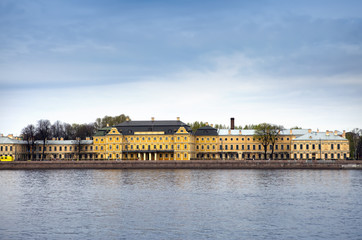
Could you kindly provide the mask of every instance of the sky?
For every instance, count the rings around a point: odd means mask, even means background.
[[[98,1],[92,0],[0,0],[0,133],[19,135],[24,127],[41,119],[71,123],[92,123],[99,117],[127,114],[134,120],[175,120],[179,116],[184,123],[198,121],[229,125],[230,118],[234,116],[236,125],[256,124],[266,122],[290,128],[296,126],[318,130],[351,130],[362,126],[362,1],[356,0],[281,0],[233,1],[144,0],[133,1],[111,0]]]

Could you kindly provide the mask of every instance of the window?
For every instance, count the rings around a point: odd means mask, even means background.
[[[223,150],[223,148],[221,144],[220,146],[220,150]]]
[[[247,150],[250,150],[250,145],[247,145]]]
[[[241,145],[242,149],[243,151],[244,149],[244,145]]]
[[[177,140],[180,140],[180,137],[177,137]]]
[[[98,150],[98,146],[97,147],[96,145],[95,150]]]
[[[331,148],[333,151],[334,148],[334,144],[331,144]],[[332,158],[333,158],[333,157],[332,156]]]
[[[112,145],[109,145],[109,149],[111,150],[112,149]],[[127,147],[127,146],[126,145],[126,147]]]
[[[10,146],[10,151],[12,151],[12,146]]]
[[[213,145],[213,150],[215,150],[215,145]]]
[[[309,144],[306,144],[306,149],[309,150]],[[307,158],[308,158],[308,157],[307,156]]]
[[[297,148],[297,145],[295,143],[294,145],[294,150],[298,149]]]
[[[112,141],[112,137],[111,136],[109,140]]]
[[[60,146],[59,149],[59,151],[62,151],[62,146]]]
[[[204,148],[203,144],[201,147],[202,151]]]
[[[231,141],[233,141],[233,138],[231,138]]]
[[[255,150],[256,146],[254,144],[253,146],[253,150]]]
[[[303,149],[303,145],[301,143],[300,145],[300,149],[302,150]]]
[[[337,149],[340,150],[340,144],[337,144]],[[339,157],[338,156],[338,158],[339,158]]]
[[[197,151],[199,148],[199,146],[196,146]]]
[[[187,154],[184,154],[184,158],[187,158]]]
[[[156,145],[154,145],[154,149],[156,149]]]
[[[119,145],[116,145],[116,149],[119,149]]]
[[[226,144],[225,146],[225,150],[228,150],[228,146]]]
[[[314,151],[315,147],[315,144],[312,144],[312,148]]]
[[[236,145],[236,150],[239,150],[239,145]]]
[[[281,150],[284,150],[284,145],[281,145]]]
[[[178,143],[177,148],[178,149],[180,149],[180,145]]]
[[[64,151],[67,151],[67,146],[65,146],[64,149]]]
[[[185,143],[184,148],[185,149],[187,149],[187,145]]]

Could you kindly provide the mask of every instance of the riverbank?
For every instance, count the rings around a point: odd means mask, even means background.
[[[296,161],[292,160],[276,161],[249,161],[227,160],[193,160],[189,161],[28,161],[0,162],[0,170],[9,170],[54,169],[337,169],[362,169],[362,161]]]

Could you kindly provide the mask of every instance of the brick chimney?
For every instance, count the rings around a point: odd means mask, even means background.
[[[346,131],[344,129],[343,132],[342,137],[345,138],[346,138]]]
[[[329,130],[326,130],[326,135],[329,136]]]
[[[234,130],[235,126],[235,122],[234,118],[229,119],[231,120],[231,128],[229,129]]]
[[[154,122],[155,120],[154,116],[153,118],[152,116],[151,121]]]
[[[308,129],[308,133],[311,133],[312,130],[310,129]]]
[[[177,121],[180,121],[180,117],[177,117]]]

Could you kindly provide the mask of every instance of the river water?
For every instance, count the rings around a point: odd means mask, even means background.
[[[191,170],[29,170],[25,171],[0,171],[0,239],[226,239],[362,239],[362,171],[353,170]]]

